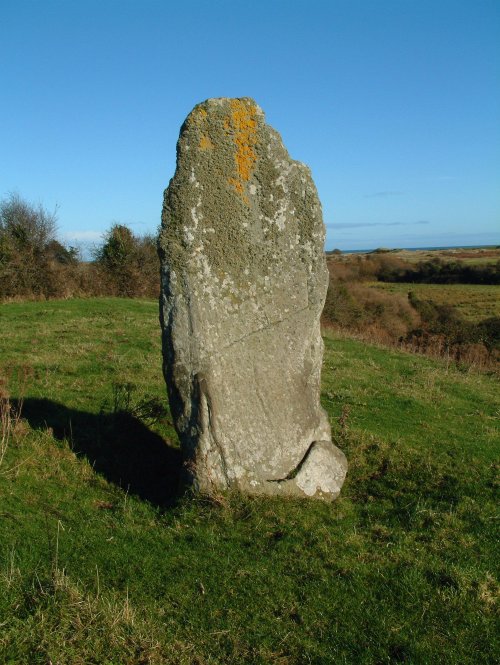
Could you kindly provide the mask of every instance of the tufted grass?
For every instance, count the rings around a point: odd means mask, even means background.
[[[23,397],[23,419],[11,433],[0,470],[0,662],[15,664],[90,664],[339,663],[494,663],[499,653],[495,616],[499,594],[495,550],[497,467],[499,428],[498,380],[485,374],[448,367],[444,363],[332,336],[325,337],[322,401],[330,416],[335,438],[350,460],[350,470],[340,498],[332,505],[307,501],[249,498],[230,493],[209,499],[176,495],[179,452],[164,399],[156,303],[136,300],[94,299],[3,305],[0,310],[0,368],[14,409]]]

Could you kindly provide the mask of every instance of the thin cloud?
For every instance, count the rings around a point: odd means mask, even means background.
[[[365,198],[385,197],[398,196],[403,194],[403,192],[401,191],[382,191],[373,193],[367,194],[365,194]]]
[[[414,222],[368,222],[346,223],[330,223],[326,224],[326,228],[344,229],[348,229],[370,227],[388,227],[401,226],[424,225],[431,223],[424,220]]]

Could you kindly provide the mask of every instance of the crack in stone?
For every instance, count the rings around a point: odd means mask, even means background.
[[[283,478],[279,479],[268,479],[267,482],[271,482],[280,483],[292,480],[296,477],[309,456],[312,449],[316,442],[317,441],[313,441],[309,446],[306,451],[304,455],[297,465]]]
[[[227,465],[222,446],[218,440],[215,432],[213,416],[213,407],[209,396],[209,392],[207,386],[207,382],[205,377],[198,377],[201,395],[205,402],[208,425],[207,429],[211,434],[210,438],[218,452],[222,471],[225,479],[226,485],[229,485],[229,479]]]
[[[214,354],[210,354],[210,356],[214,355],[218,355],[227,349],[247,339],[256,334],[272,328],[291,319],[294,316],[309,309],[309,305],[302,308],[295,310],[286,317],[274,322],[270,323],[250,332],[235,340],[229,343],[225,346],[218,350]]]

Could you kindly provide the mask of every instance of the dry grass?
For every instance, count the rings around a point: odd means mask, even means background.
[[[10,441],[21,436],[26,429],[21,419],[21,415],[23,404],[23,399],[29,380],[33,374],[33,370],[25,365],[17,370],[17,384],[20,390],[18,398],[14,406],[11,402],[8,387],[10,377],[14,373],[13,370],[7,371],[7,376],[0,376],[0,466],[2,466]]]

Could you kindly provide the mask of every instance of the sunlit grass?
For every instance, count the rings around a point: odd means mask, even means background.
[[[499,592],[496,575],[495,496],[499,428],[498,381],[492,376],[458,369],[440,362],[328,335],[325,339],[322,401],[328,412],[337,444],[345,451],[351,466],[341,496],[334,504],[221,495],[214,500],[175,496],[176,439],[167,410],[156,421],[139,405],[165,399],[156,302],[106,299],[5,305],[0,309],[0,369],[8,378],[12,404],[24,394],[26,424],[11,436],[0,471],[0,662],[45,664],[208,663],[471,663],[494,662],[498,651],[495,615]],[[22,375],[31,377],[24,389]]]

